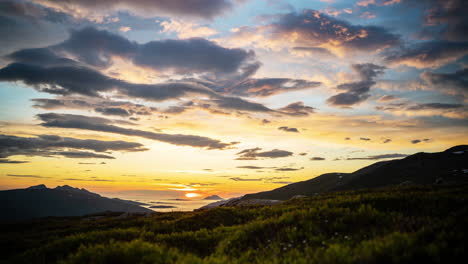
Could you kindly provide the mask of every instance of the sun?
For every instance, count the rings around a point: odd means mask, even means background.
[[[201,195],[197,193],[187,193],[186,192],[185,197],[188,198],[200,197]]]

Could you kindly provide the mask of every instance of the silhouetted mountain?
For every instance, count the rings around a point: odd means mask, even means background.
[[[107,211],[139,213],[152,212],[152,210],[125,201],[107,198],[83,189],[76,188],[66,185],[50,189],[43,185],[38,185],[23,189],[0,191],[0,221],[5,221],[22,220],[41,217],[54,216],[79,216]]]
[[[42,184],[39,185],[31,186],[25,189],[33,190],[31,189],[47,189],[46,185]]]
[[[222,200],[224,199],[217,195],[210,195],[212,196],[208,196],[203,199],[204,200]]]
[[[418,184],[461,184],[468,183],[468,145],[460,145],[439,153],[417,153],[402,159],[378,162],[351,173],[328,173],[309,180],[291,184],[269,191],[245,195],[241,200],[252,199],[269,199],[284,200],[289,199],[296,195],[313,195],[319,193],[332,191],[351,190],[380,187],[395,185]]]

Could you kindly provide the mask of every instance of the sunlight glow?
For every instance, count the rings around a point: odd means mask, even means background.
[[[201,195],[197,193],[187,193],[186,192],[185,197],[190,198],[200,197]]]

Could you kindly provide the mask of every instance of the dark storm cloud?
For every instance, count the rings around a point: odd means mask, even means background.
[[[371,141],[371,139],[370,138],[366,138],[363,137],[359,138],[360,140],[365,141]]]
[[[275,149],[274,149],[270,151],[260,151],[263,149],[259,148],[254,148],[252,149],[246,149],[241,151],[236,154],[236,155],[240,156],[236,159],[239,160],[255,160],[258,158],[279,158],[291,156],[293,155],[293,152],[283,150]]]
[[[65,114],[48,113],[46,114],[38,114],[37,117],[43,121],[42,126],[49,127],[71,128],[113,133],[130,136],[136,136],[181,146],[188,146],[212,149],[226,149],[237,143],[233,142],[229,143],[224,143],[220,141],[206,137],[191,135],[158,133],[147,131],[126,128],[113,125],[111,120],[102,118]]]
[[[142,144],[132,142],[120,141],[106,141],[87,139],[79,139],[67,137],[62,137],[54,135],[40,135],[34,138],[10,136],[8,135],[0,135],[0,158],[5,158],[16,155],[37,156],[61,156],[71,158],[101,158],[112,159],[112,156],[81,150],[91,150],[97,152],[122,151],[131,152],[148,150],[141,145]]]
[[[397,45],[399,44],[400,40],[399,36],[391,33],[384,28],[377,26],[368,26],[354,25],[346,21],[335,18],[314,10],[305,10],[301,13],[295,12],[286,14],[280,17],[279,20],[272,24],[274,38],[279,39],[294,35],[294,40],[298,46],[320,46],[321,44],[332,43],[332,45],[349,49],[365,51],[374,51]]]
[[[444,73],[424,72],[419,76],[430,85],[443,91],[451,93],[456,93],[461,94],[468,97],[468,67],[463,69],[452,73]]]
[[[396,65],[403,64],[419,68],[429,68],[440,67],[446,64],[453,62],[462,57],[468,54],[468,42],[435,41],[428,41],[389,51],[384,53],[384,61],[388,63]]]
[[[292,132],[299,133],[299,130],[296,128],[295,128],[284,126],[280,127],[278,127],[278,131],[279,130],[286,132]]]
[[[312,161],[321,161],[326,159],[322,157],[321,157],[313,157],[309,159]]]
[[[235,95],[244,96],[253,96],[264,97],[274,95],[291,91],[295,91],[318,87],[322,84],[319,82],[309,81],[300,79],[280,78],[264,78],[260,79],[248,79],[236,85],[225,90],[225,92]]]
[[[284,114],[290,115],[293,116],[307,116],[312,113],[314,113],[315,108],[308,106],[304,105],[304,103],[299,101],[300,102],[295,102],[288,105],[282,108],[278,109],[278,111]]]
[[[104,11],[129,10],[145,15],[172,16],[186,16],[203,18],[207,19],[211,19],[226,12],[232,8],[234,4],[232,0],[101,0],[97,1],[93,0],[71,0],[63,1],[41,0],[32,0],[40,3],[72,12],[77,8],[84,9],[92,12],[97,10]]]
[[[345,159],[347,160],[378,160],[383,159],[398,158],[402,158],[408,156],[407,154],[399,154],[396,153],[392,154],[387,154],[375,155],[364,157],[350,158]]]
[[[108,107],[110,108],[96,108],[95,111],[104,115],[112,115],[121,116],[125,117],[130,115],[130,113],[126,110],[122,108],[112,107]]]
[[[370,63],[366,63],[362,64],[353,64],[352,67],[353,71],[358,75],[361,81],[346,83],[341,84],[336,87],[339,90],[345,90],[345,92],[340,93],[331,97],[327,99],[327,103],[333,106],[344,107],[349,107],[356,104],[360,103],[366,100],[370,97],[370,88],[376,84],[374,80],[377,76],[383,74],[385,68],[387,67],[377,65]]]

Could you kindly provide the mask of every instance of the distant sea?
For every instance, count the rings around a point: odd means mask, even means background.
[[[147,205],[142,205],[142,207],[149,208],[154,211],[160,212],[183,211],[192,211],[212,202],[216,202],[217,200],[190,199],[180,198],[166,198],[168,197],[158,199],[153,196],[149,197],[138,195],[140,196],[126,195],[122,195],[122,194],[115,197],[122,199],[144,203]],[[173,206],[176,208],[150,208],[152,206]]]

